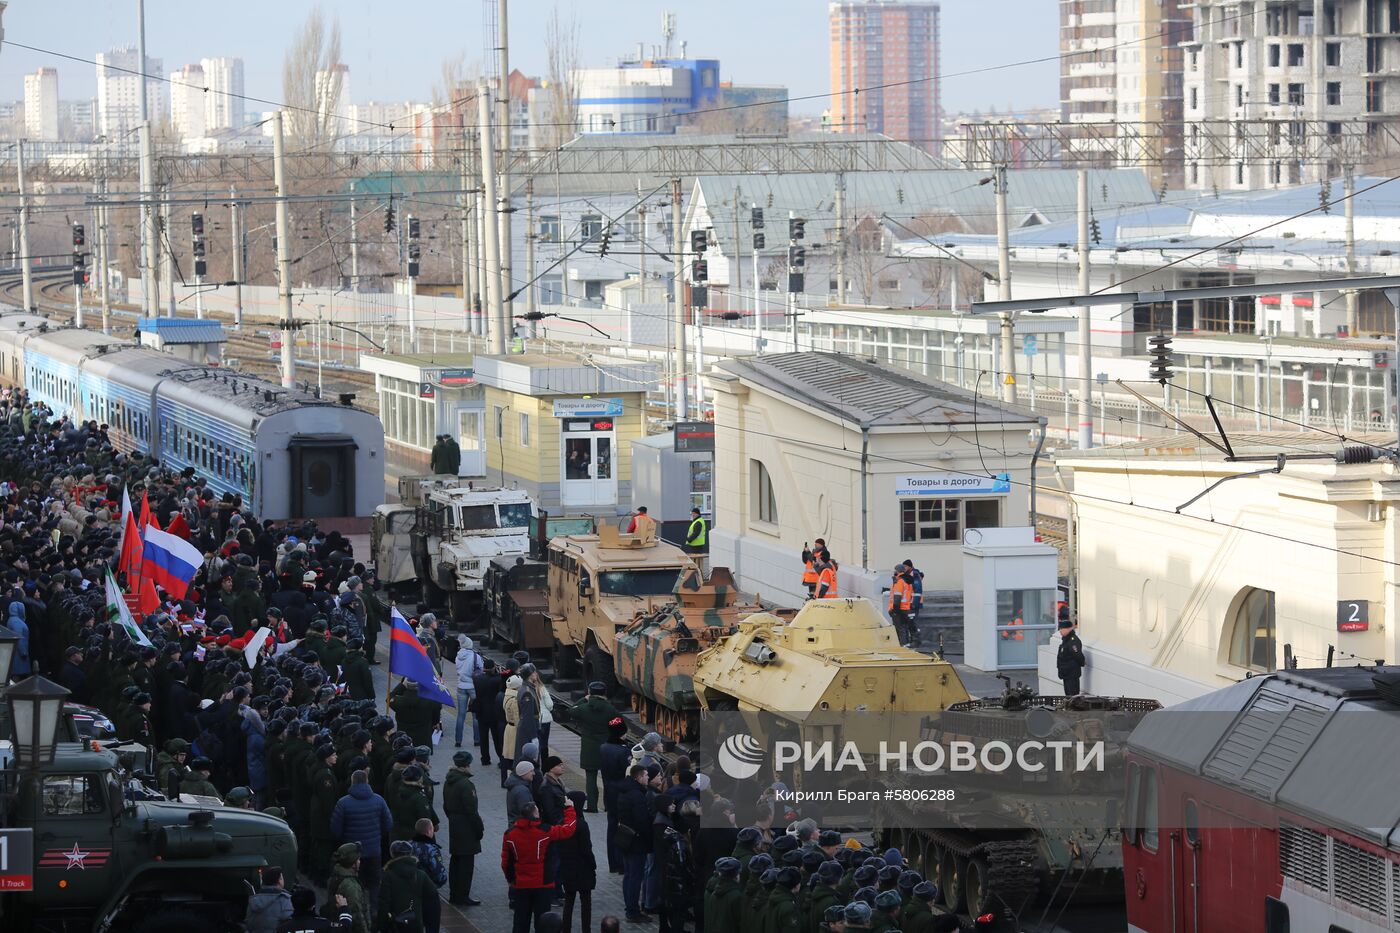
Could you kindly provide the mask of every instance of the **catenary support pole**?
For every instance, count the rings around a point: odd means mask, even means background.
[[[21,268],[22,288],[22,300],[26,311],[35,311],[33,287],[32,261],[29,243],[29,204],[25,173],[25,140],[21,139],[17,144],[17,182],[19,198],[19,259]]]
[[[277,238],[276,256],[278,273],[279,324],[281,345],[281,367],[282,385],[288,389],[295,385],[295,356],[294,352],[295,328],[291,290],[290,238],[285,167],[285,154],[283,112],[277,111],[272,114],[274,169],[274,185],[277,198],[275,213],[275,226]]]
[[[1345,254],[1346,272],[1349,277],[1355,275],[1356,267],[1354,214],[1355,206],[1355,179],[1352,169],[1348,165],[1345,180],[1345,197],[1344,206],[1345,228]],[[1356,337],[1359,331],[1359,296],[1356,289],[1348,289],[1345,293],[1346,322],[1349,336]],[[1318,322],[1321,323],[1320,308]]]
[[[511,156],[511,132],[509,78],[508,0],[498,0],[499,59],[498,120],[499,130],[498,161],[500,176],[497,186],[499,235],[498,242],[502,313],[508,335],[513,319],[513,303],[509,297],[516,288],[513,273],[513,255],[510,160]]]
[[[681,198],[681,180],[677,178],[672,180],[671,192],[673,276],[672,298],[673,308],[674,342],[675,414],[680,421],[688,418],[688,385],[686,361],[686,322],[685,318],[683,221]]]
[[[459,186],[462,190],[460,197],[461,219],[462,275],[462,310],[465,330],[469,333],[475,333],[474,312],[475,271],[472,265],[472,250],[471,195],[467,193],[471,186],[469,160],[468,156],[470,149],[465,117],[463,117],[460,128]]]
[[[154,144],[149,112],[147,80],[145,76],[147,62],[144,0],[138,0],[138,68],[139,75],[138,106],[139,132],[139,185],[143,202],[141,209],[140,238],[145,265],[143,280],[143,306],[147,317],[156,318],[159,314],[158,277],[158,247],[154,193]]]
[[[1000,300],[1011,300],[1007,174],[1006,165],[1000,165],[995,168],[994,179],[998,249],[998,274],[999,294]],[[1001,387],[1002,402],[1014,403],[1016,398],[1014,331],[1012,315],[1008,312],[999,314]]]
[[[837,173],[834,202],[835,224],[834,242],[838,305],[845,305],[847,301],[846,264],[846,237],[844,221],[845,197],[845,182],[844,173]]]
[[[101,308],[103,334],[110,334],[110,317],[111,307],[108,278],[108,250],[107,207],[100,203],[96,210],[97,258],[99,281],[99,297]],[[101,193],[105,197],[107,190],[107,183],[104,164],[104,174],[100,184]]]
[[[533,178],[526,180],[526,225],[524,233],[525,239],[526,291],[526,312],[533,315],[537,310],[537,289],[536,285],[535,244],[536,239],[533,191]],[[535,337],[535,321],[530,321],[530,337]]]
[[[1079,361],[1078,396],[1078,447],[1083,450],[1093,447],[1093,424],[1091,390],[1092,384],[1091,308],[1086,306],[1079,309],[1078,320],[1078,357]],[[1079,294],[1088,294],[1090,290],[1090,254],[1088,171],[1081,168],[1078,172],[1077,185],[1077,200],[1079,283]]]
[[[174,285],[175,263],[171,221],[171,206],[168,200],[164,198],[162,191],[161,210],[161,223],[158,244],[163,243],[163,248],[157,249],[163,261],[163,272],[165,284],[165,297],[168,317],[173,318],[177,317],[177,298]]]
[[[479,93],[479,130],[481,141],[482,175],[485,189],[483,196],[486,213],[483,225],[484,237],[486,291],[489,297],[489,323],[491,352],[496,355],[505,355],[507,346],[507,320],[505,311],[498,224],[492,212],[498,210],[491,110],[491,96],[489,87],[481,86]]]
[[[244,308],[242,286],[244,274],[243,266],[244,250],[241,209],[237,199],[236,187],[230,186],[230,218],[232,261],[232,277],[234,284],[234,302],[233,325],[236,330],[242,330]],[[354,235],[352,222],[352,244]],[[352,201],[352,218],[354,201]]]

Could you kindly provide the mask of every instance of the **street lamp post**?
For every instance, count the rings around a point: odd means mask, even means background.
[[[15,737],[15,756],[20,767],[34,771],[53,760],[63,707],[70,694],[68,689],[39,675],[33,675],[7,688],[5,696]]]

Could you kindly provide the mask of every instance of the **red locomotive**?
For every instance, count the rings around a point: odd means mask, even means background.
[[[1285,671],[1249,679],[1147,717],[1129,739],[1128,792],[1122,815],[1127,914],[1131,933],[1381,933],[1400,930],[1400,690],[1400,666]]]

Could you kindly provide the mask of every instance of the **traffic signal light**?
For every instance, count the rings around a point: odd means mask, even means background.
[[[754,230],[760,230],[764,228],[764,209],[755,207],[751,213],[751,228]]]
[[[407,273],[409,278],[415,278],[419,276],[420,267],[418,262],[414,261],[410,261],[407,265]]]
[[[692,269],[692,282],[697,283],[707,282],[708,278],[708,265],[706,260],[701,259],[693,260]]]
[[[691,293],[691,306],[699,308],[708,308],[708,287],[701,285],[692,286]]]
[[[200,258],[205,256],[205,241],[201,239],[196,239],[192,245],[192,252],[195,258]]]
[[[85,229],[83,224],[72,224],[72,245],[75,247],[83,247],[85,244]]]
[[[788,278],[788,285],[787,292],[793,294],[800,294],[804,292],[805,288],[805,278],[803,273],[789,273]]]
[[[415,240],[420,238],[420,224],[418,218],[411,216],[408,219],[408,224],[407,235],[410,240]]]
[[[202,214],[198,213],[192,213],[191,218],[191,228],[193,237],[202,237],[204,234],[204,219]]]
[[[805,266],[805,248],[798,246],[790,246],[788,252],[788,263],[791,268],[801,268]]]
[[[1149,353],[1152,358],[1149,371],[1149,378],[1164,385],[1173,378],[1171,345],[1173,339],[1169,336],[1159,334],[1148,338]]]
[[[75,251],[72,255],[72,262],[74,270],[79,270],[85,268],[85,254]]]
[[[790,240],[796,241],[805,239],[805,219],[789,219],[789,228]]]
[[[395,209],[391,200],[385,212],[384,229],[385,234],[392,233],[395,228]]]
[[[421,257],[421,247],[416,243],[410,243],[408,246],[408,259],[411,261],[418,261]]]
[[[196,277],[203,277],[207,272],[207,262],[203,259],[196,259],[194,263],[194,268]]]
[[[708,235],[706,230],[692,230],[690,234],[691,248],[691,252],[698,254],[704,253],[708,246]]]
[[[753,248],[756,250],[761,250],[765,248],[766,244],[766,236],[762,233],[755,233],[753,236]]]

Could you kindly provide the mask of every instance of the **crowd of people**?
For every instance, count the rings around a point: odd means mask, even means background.
[[[957,930],[957,919],[932,911],[937,888],[910,869],[895,849],[878,853],[785,812],[770,796],[738,807],[714,791],[706,774],[685,756],[667,758],[655,732],[633,744],[625,721],[596,682],[567,713],[580,739],[581,788],[569,788],[565,764],[549,745],[557,711],[538,671],[521,653],[500,664],[481,654],[468,636],[445,633],[430,612],[412,622],[437,672],[456,668],[455,734],[449,740],[442,705],[419,695],[417,684],[402,680],[385,699],[375,691],[376,643],[390,625],[389,606],[347,538],[309,524],[261,521],[237,495],[218,493],[192,471],[172,472],[147,455],[117,451],[105,425],[58,417],[20,391],[0,392],[0,574],[6,593],[7,626],[20,635],[14,674],[44,673],[108,715],[119,736],[156,749],[148,781],[167,796],[261,810],[288,821],[299,842],[295,878],[278,867],[265,870],[246,917],[249,933],[321,929],[363,933],[437,933],[443,902],[474,908],[475,857],[488,845],[473,768],[495,764],[506,803],[500,859],[516,933],[593,930],[593,894],[600,881],[593,834],[603,832],[607,871],[621,888],[625,917],[601,917],[602,931],[655,922],[662,932],[791,933]],[[148,504],[151,521],[190,540],[205,557],[186,593],[164,593],[135,618],[140,633],[129,632],[108,611],[104,583],[120,552],[123,497]],[[451,767],[440,784],[430,768],[436,747],[455,739]],[[811,565],[834,566],[822,543]]]

